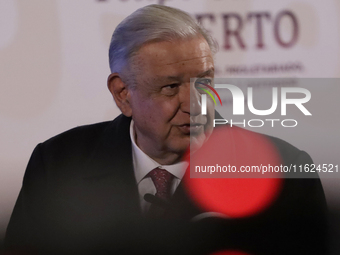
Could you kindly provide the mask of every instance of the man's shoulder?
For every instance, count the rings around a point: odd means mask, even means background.
[[[233,141],[239,144],[241,143],[244,147],[256,149],[257,151],[261,149],[261,144],[258,142],[268,145],[275,154],[275,151],[282,161],[283,164],[290,164],[294,162],[299,162],[312,163],[312,160],[308,154],[304,151],[300,149],[288,142],[277,137],[248,130],[241,127],[235,126],[231,127],[229,126],[230,133],[236,136],[232,138],[237,140]]]
[[[274,149],[280,156],[283,161],[283,163],[288,164],[297,160],[301,160],[305,162],[312,162],[312,160],[308,154],[288,142],[276,137],[256,132],[248,130],[244,128],[237,126],[233,126],[227,125],[229,131],[234,130],[238,133],[243,134],[237,137],[245,140],[244,143],[246,145],[250,143],[254,143],[258,139],[248,139],[250,135],[250,137],[256,136],[269,142]],[[224,119],[219,113],[215,111],[215,118],[219,118]],[[234,142],[239,142],[238,140]],[[253,146],[256,147],[256,145]]]
[[[112,121],[107,121],[103,122],[86,125],[78,126],[63,132],[52,137],[40,144],[44,147],[52,147],[59,146],[72,147],[83,144],[87,144],[89,145],[95,143],[98,139],[103,133],[112,123]]]
[[[310,157],[305,151],[301,150],[288,142],[281,139],[280,138],[267,135],[264,135],[271,143],[276,149],[280,155],[283,161],[287,164],[292,162],[301,161],[301,159],[303,159],[302,161],[306,163],[312,163],[312,159]]]
[[[73,128],[54,136],[42,143],[42,145],[47,147],[52,146],[61,145],[68,146],[72,146],[84,144],[94,144],[98,142],[104,134],[116,135],[122,132],[126,129],[127,125],[130,119],[122,115],[120,115],[113,120],[97,123],[86,125],[78,126]]]
[[[37,154],[45,161],[57,165],[64,163],[70,164],[71,163],[77,164],[85,159],[90,158],[97,149],[104,146],[117,147],[124,139],[125,143],[129,138],[129,132],[130,118],[120,115],[112,121],[109,121],[76,127],[55,136],[38,145],[35,149],[35,154]]]

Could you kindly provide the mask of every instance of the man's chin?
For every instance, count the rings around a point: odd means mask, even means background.
[[[203,146],[203,145],[207,139],[206,135],[204,133],[197,136],[193,136],[193,134],[190,138],[190,154],[194,153],[196,151]]]
[[[204,144],[209,138],[212,133],[212,129],[207,129],[209,130],[205,130],[205,132],[198,135],[191,135],[190,138],[190,154],[194,153],[196,151],[201,148]]]
[[[210,135],[210,133],[207,134],[202,132],[201,134],[197,135],[192,135],[184,137],[181,137],[180,141],[179,141],[176,143],[172,143],[172,147],[171,145],[169,146],[173,149],[171,151],[175,152],[183,156],[188,152],[188,149],[190,149],[190,154],[191,154],[196,151],[203,146],[204,143],[206,142]]]

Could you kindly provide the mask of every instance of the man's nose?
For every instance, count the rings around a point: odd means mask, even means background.
[[[186,87],[183,92],[182,97],[181,104],[181,108],[183,112],[186,112],[193,116],[197,116],[197,115],[201,114],[201,96],[199,92],[198,92],[196,88],[190,86],[186,86]]]

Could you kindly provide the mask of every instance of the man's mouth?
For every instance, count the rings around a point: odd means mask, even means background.
[[[189,135],[196,135],[202,133],[204,130],[204,125],[199,123],[191,123],[189,124],[184,124],[179,126],[179,128],[184,134]]]

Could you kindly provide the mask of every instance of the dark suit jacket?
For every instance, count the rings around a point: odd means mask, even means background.
[[[174,195],[172,205],[167,207],[167,220],[150,220],[142,216],[139,203],[139,197],[133,170],[131,143],[129,134],[130,118],[121,115],[113,121],[75,128],[50,139],[36,147],[28,164],[21,191],[16,204],[7,230],[5,242],[8,249],[17,248],[45,254],[63,254],[68,253],[85,254],[207,254],[222,249],[242,250],[252,254],[326,254],[326,206],[322,188],[319,179],[285,179],[282,191],[275,203],[265,211],[257,215],[240,219],[228,219],[210,218],[194,223],[189,220],[202,211],[187,196],[184,185],[180,185]],[[312,162],[307,154],[279,139],[270,137],[286,164],[293,163],[298,164]]]

